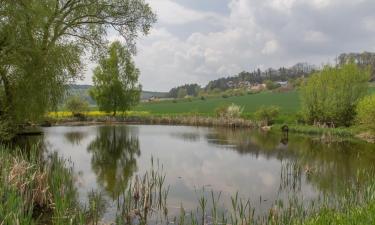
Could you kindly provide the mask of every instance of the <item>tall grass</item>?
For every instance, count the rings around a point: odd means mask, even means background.
[[[4,225],[23,224],[55,224],[59,225],[74,224],[87,224],[87,221],[92,221],[90,211],[81,206],[78,201],[78,196],[74,182],[74,174],[72,168],[67,167],[66,161],[60,158],[55,154],[51,155],[47,158],[43,157],[40,146],[36,145],[29,149],[11,148],[0,145],[0,158],[1,162],[0,167],[0,224]]]

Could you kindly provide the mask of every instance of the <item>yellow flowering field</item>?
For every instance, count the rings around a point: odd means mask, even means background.
[[[128,111],[126,112],[119,112],[115,115],[118,116],[138,116],[142,117],[151,115],[150,112],[144,111]],[[64,111],[60,111],[56,112],[49,112],[47,116],[51,118],[62,118],[73,117],[72,112]],[[82,113],[88,117],[97,117],[112,116],[112,113],[108,113],[101,111],[90,111],[88,112]]]

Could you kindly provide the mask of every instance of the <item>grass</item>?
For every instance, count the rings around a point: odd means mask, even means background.
[[[135,108],[134,111],[145,111],[154,114],[178,114],[195,113],[209,115],[213,115],[217,107],[224,105],[229,105],[232,103],[244,107],[244,114],[253,114],[260,106],[279,106],[281,114],[295,114],[299,111],[301,106],[299,93],[298,91],[294,91],[283,93],[266,91],[256,94],[249,94],[241,96],[231,96],[224,98],[220,96],[216,97],[207,98],[203,100],[196,98],[190,100],[184,99],[179,99],[171,101],[166,101],[146,103],[142,103]],[[371,93],[375,93],[375,87],[370,86],[369,91]]]
[[[340,128],[326,128],[313,126],[305,125],[289,125],[289,132],[293,133],[297,133],[311,135],[324,135],[326,134],[333,135],[341,137],[353,137],[356,133],[357,130],[354,128],[338,127]],[[282,126],[283,125],[277,124],[272,127],[273,131],[274,130],[280,131]]]
[[[366,225],[367,224],[375,224],[375,202],[372,202],[364,206],[356,207],[349,208],[346,212],[336,212],[335,210],[325,209],[321,210],[321,212],[306,221],[303,225],[319,225],[336,224],[345,225],[362,224]]]
[[[67,167],[65,160],[58,158],[56,154],[52,155],[47,159],[43,159],[39,146],[34,146],[30,149],[8,148],[10,147],[0,146],[0,157],[1,161],[0,168],[0,224],[55,224],[60,225],[71,224],[85,224],[88,219],[85,215],[87,214],[77,201],[78,197],[74,181],[74,175],[72,169]]]
[[[235,96],[226,98],[220,97],[206,98],[204,101],[199,98],[195,98],[190,101],[183,99],[178,99],[176,103],[172,101],[164,101],[152,103],[142,103],[133,110],[138,111],[146,111],[152,114],[170,114],[193,113],[213,115],[216,108],[223,105],[229,105],[232,103],[244,107],[244,113],[246,114],[255,112],[257,108],[263,105],[275,105],[280,107],[282,113],[295,113],[300,109],[300,104],[298,92],[294,91],[293,92],[283,93],[266,92],[241,96]]]

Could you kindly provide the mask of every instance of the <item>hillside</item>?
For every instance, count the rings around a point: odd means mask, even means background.
[[[257,110],[260,106],[264,106],[275,105],[280,107],[282,113],[297,113],[300,109],[300,97],[298,91],[294,91],[285,93],[271,92],[268,91],[257,94],[253,94],[241,96],[235,96],[226,98],[220,97],[210,98],[203,100],[199,98],[195,98],[190,101],[186,99],[180,99],[176,101],[167,101],[148,103],[142,103],[134,109],[137,111],[148,111],[155,114],[167,114],[192,113],[213,114],[216,108],[220,106],[233,103],[244,107],[244,113],[252,113]],[[370,92],[375,94],[375,87],[370,87]]]
[[[254,112],[257,108],[263,105],[276,105],[281,108],[282,112],[289,113],[293,113],[297,112],[300,107],[299,94],[295,91],[291,92],[283,93],[263,92],[263,93],[240,96],[236,96],[225,98],[220,97],[210,98],[203,100],[199,98],[193,99],[191,102],[187,100],[183,99],[175,101],[167,101],[152,103],[142,103],[134,109],[140,111],[148,111],[152,113],[159,114],[191,113],[192,112],[206,114],[213,114],[216,108],[220,106],[233,103],[244,107],[244,113],[250,113]]]
[[[95,101],[90,97],[89,93],[89,89],[93,87],[90,85],[71,85],[68,91],[71,94],[80,96],[85,99],[91,104],[89,105],[96,105]],[[160,98],[163,98],[167,96],[167,93],[163,92],[162,92],[143,91],[142,90],[141,96],[141,100],[145,100],[151,98],[152,96]]]

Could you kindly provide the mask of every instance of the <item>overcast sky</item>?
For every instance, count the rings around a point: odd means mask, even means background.
[[[157,91],[167,91],[172,87],[188,83],[196,83],[204,85],[210,80],[230,75],[234,75],[244,70],[264,69],[269,67],[290,66],[298,62],[307,62],[319,65],[334,61],[335,57],[344,52],[352,52],[375,51],[375,0],[147,0],[158,16],[158,22],[154,26],[148,37],[140,37],[137,44],[138,52],[134,60],[141,71],[140,81],[144,90]],[[92,70],[91,65],[87,70],[86,79],[79,83],[91,83]]]

